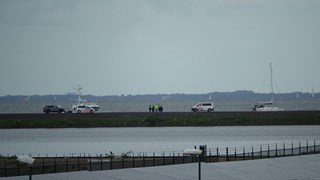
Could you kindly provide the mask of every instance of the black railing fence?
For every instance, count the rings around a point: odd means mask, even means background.
[[[193,156],[187,156],[181,152],[141,153],[136,154],[132,153],[124,153],[120,155],[109,154],[92,156],[89,154],[85,154],[77,156],[73,154],[71,156],[53,157],[33,157],[35,160],[32,166],[32,174],[41,174],[67,172],[79,171],[86,170],[91,171],[106,170],[126,168],[131,168],[157,166],[179,164],[198,162],[200,158]],[[232,161],[256,159],[281,157],[288,156],[292,156],[308,154],[320,153],[320,146],[315,139],[314,141],[311,141],[267,144],[255,146],[232,147],[220,148],[208,148],[202,161],[209,163],[214,162]],[[19,162],[15,156],[1,156],[0,161],[0,177],[27,175],[29,174],[29,167],[27,164]]]

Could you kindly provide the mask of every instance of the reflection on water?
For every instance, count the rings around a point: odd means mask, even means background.
[[[206,145],[210,148],[238,147],[265,144],[271,143],[294,142],[310,140],[320,140],[320,126],[233,126],[229,127],[172,127],[150,128],[102,128],[64,129],[4,129],[0,130],[0,143],[1,145],[0,154],[4,155],[27,154],[38,155],[42,156],[49,155],[66,155],[90,153],[91,155],[102,154],[107,154],[111,151],[117,154],[131,151],[135,153],[142,152],[170,152],[174,151],[178,152],[184,149],[193,147],[196,145]]]

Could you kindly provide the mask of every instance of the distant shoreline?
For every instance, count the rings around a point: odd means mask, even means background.
[[[284,111],[282,112],[222,112],[204,113],[182,112],[165,112],[161,113],[135,112],[107,113],[83,114],[43,114],[0,114],[0,129],[29,128],[85,128],[108,127],[152,127],[197,126],[243,126],[266,125],[320,125],[320,111]]]
[[[271,96],[271,93],[257,92],[250,90],[235,90],[237,91],[225,92],[212,92],[197,94],[174,93],[164,94],[142,94],[130,95],[132,94],[124,95],[92,95],[88,94],[86,95],[82,95],[82,98],[89,101],[99,102],[102,101],[124,101],[122,100],[136,101],[143,100],[141,101],[149,100],[147,101],[153,100],[157,101],[162,100],[172,100],[176,101],[183,100],[192,100],[196,101],[203,100],[220,100],[249,100],[253,101],[262,100],[270,100]],[[61,94],[39,95],[4,95],[0,96],[0,100],[5,101],[29,102],[27,101],[35,102],[46,102],[65,101],[69,101],[74,102],[79,96],[75,93],[69,93],[67,94]],[[314,92],[289,92],[285,93],[276,93],[275,98],[279,97],[279,101],[282,100],[294,100],[298,99],[307,100],[318,100],[320,97],[320,92],[312,93]]]

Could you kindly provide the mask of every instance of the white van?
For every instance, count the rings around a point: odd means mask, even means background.
[[[197,105],[192,106],[191,110],[194,112],[203,111],[210,112],[214,111],[214,106],[212,102],[201,102],[199,103],[195,104]]]
[[[94,109],[89,107],[90,106],[82,105],[73,105],[72,108],[72,113],[90,113],[90,114],[95,112],[95,111]]]

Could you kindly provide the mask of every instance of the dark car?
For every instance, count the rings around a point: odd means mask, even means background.
[[[64,113],[65,111],[66,110],[59,105],[48,105],[43,108],[43,112],[48,113],[53,112]]]

